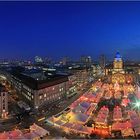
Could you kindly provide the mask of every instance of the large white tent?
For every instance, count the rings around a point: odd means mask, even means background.
[[[82,113],[86,112],[87,109],[83,107],[80,105],[76,106],[72,111],[75,113]]]

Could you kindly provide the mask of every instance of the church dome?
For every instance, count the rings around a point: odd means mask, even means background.
[[[119,52],[117,52],[115,56],[115,60],[117,61],[121,61],[122,59],[122,58]]]
[[[117,52],[115,58],[121,58],[121,56],[119,52]]]

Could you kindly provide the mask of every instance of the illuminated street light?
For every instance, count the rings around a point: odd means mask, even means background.
[[[140,107],[140,102],[139,101],[135,101],[137,102],[132,104],[134,104],[134,108],[137,109],[139,109]]]
[[[136,105],[136,107],[140,107],[140,102],[138,102],[134,105]]]

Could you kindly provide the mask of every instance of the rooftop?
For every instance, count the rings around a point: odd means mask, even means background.
[[[58,75],[58,74],[45,77],[47,78],[42,80],[38,79],[34,79],[34,78],[27,75],[26,75],[19,73],[14,73],[12,74],[14,78],[17,78],[23,83],[30,88],[34,90],[38,90],[41,89],[55,85],[68,81],[68,76],[62,75]]]

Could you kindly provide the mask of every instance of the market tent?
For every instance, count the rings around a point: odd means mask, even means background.
[[[135,127],[137,128],[134,128],[136,135],[140,134],[140,127]]]
[[[75,115],[75,119],[80,122],[86,122],[88,118],[88,115],[81,113],[79,113]]]
[[[31,133],[27,133],[24,135],[25,139],[39,139],[41,137],[39,135],[33,132],[29,132]]]
[[[22,135],[23,133],[19,130],[17,129],[9,132],[10,139],[13,139],[17,137]]]
[[[60,126],[63,126],[61,125],[65,124],[65,122],[61,120],[58,120],[54,123]]]
[[[88,127],[84,126],[83,126],[81,130],[80,130],[82,133],[89,134],[92,132],[92,129]]]
[[[81,130],[83,126],[79,124],[72,124],[74,125],[70,128],[78,131],[80,131]]]
[[[35,132],[37,134],[41,136],[49,135],[49,131],[46,130],[39,126],[34,123],[31,127],[30,125],[30,130],[31,132]]]
[[[134,128],[136,127],[140,127],[140,119],[134,119],[132,120],[131,121],[133,129]]]
[[[74,113],[82,113],[86,112],[87,109],[79,105],[72,110]]]
[[[140,119],[138,115],[135,111],[129,111],[129,113],[132,125],[133,128],[140,127]]]
[[[72,107],[72,109],[76,107],[76,105],[77,107],[80,102],[81,102],[79,98],[78,100],[74,101],[70,106],[71,109]]]
[[[127,128],[129,129],[125,129],[121,131],[123,136],[125,137],[130,136],[134,136],[134,132],[132,128]]]
[[[24,135],[20,135],[20,136],[14,138],[14,140],[16,139],[21,140],[25,140],[25,139]]]
[[[112,130],[122,130],[130,128],[132,128],[132,125],[130,121],[128,121],[123,123],[119,122],[113,123],[112,128]]]
[[[2,140],[9,139],[9,133],[7,132],[2,132],[4,133],[0,133],[0,140]]]
[[[94,100],[96,98],[96,94],[89,94],[85,97],[89,98],[89,100]]]
[[[121,125],[118,121],[117,123],[113,123],[112,128],[112,130],[120,130],[121,128],[120,127]]]
[[[74,122],[78,123],[76,122],[82,122],[83,123],[87,121],[85,120],[87,120],[89,116],[85,114],[81,113],[77,113],[71,112],[67,114],[68,119],[69,117],[69,122],[72,122],[70,123]]]
[[[81,104],[80,102],[80,106],[81,106],[87,109],[90,107],[90,103],[86,102],[82,102]]]
[[[68,123],[70,122],[63,124],[64,127],[70,128],[75,124],[72,123]]]
[[[97,105],[93,104],[92,103],[90,107],[87,111],[86,114],[88,115],[92,114],[90,113],[95,110]]]

